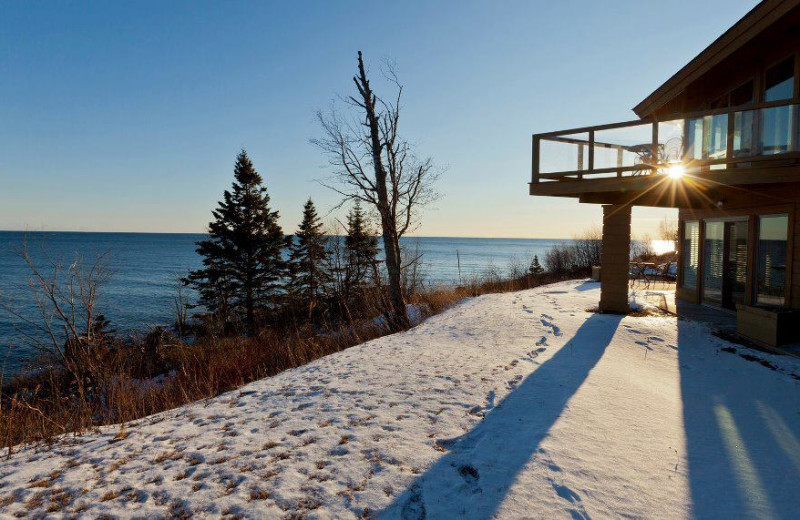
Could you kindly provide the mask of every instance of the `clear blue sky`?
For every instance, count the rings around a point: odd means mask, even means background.
[[[308,139],[321,135],[313,114],[327,107],[337,93],[350,93],[357,49],[363,49],[375,72],[383,59],[392,59],[405,86],[404,134],[447,170],[438,186],[444,197],[425,213],[420,235],[546,237],[567,237],[599,221],[600,208],[571,201],[527,196],[531,133],[632,119],[631,108],[755,5],[755,0],[484,1],[443,2],[304,2],[4,2],[0,4],[0,229],[186,232],[204,231],[216,200],[231,181],[235,154],[244,146],[263,175],[287,233],[295,230],[304,200],[311,195],[325,211],[338,199],[314,181],[326,176],[325,160]],[[652,231],[665,211],[636,209],[633,222],[638,233]]]

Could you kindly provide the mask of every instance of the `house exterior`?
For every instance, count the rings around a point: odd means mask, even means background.
[[[638,120],[533,135],[531,195],[570,197],[585,203],[603,204],[603,233],[600,310],[606,312],[627,312],[631,207],[638,206],[679,208],[680,239],[676,299],[736,312],[739,332],[760,342],[773,345],[792,339],[800,303],[800,78],[800,0],[764,0],[633,109]]]

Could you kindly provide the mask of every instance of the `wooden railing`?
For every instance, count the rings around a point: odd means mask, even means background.
[[[532,150],[532,182],[553,181],[571,181],[589,178],[618,177],[664,173],[678,165],[690,174],[700,174],[716,169],[777,166],[800,161],[800,106],[794,100],[790,100],[676,115],[662,120],[650,119],[576,128],[533,135]]]

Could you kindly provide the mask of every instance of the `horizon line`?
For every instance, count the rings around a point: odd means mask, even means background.
[[[165,235],[198,235],[209,234],[206,232],[181,232],[159,231],[109,231],[87,230],[68,230],[46,229],[0,229],[0,232],[17,233],[75,233],[98,234],[142,234]],[[441,235],[404,235],[404,238],[463,238],[486,239],[525,240],[574,240],[576,237],[537,237],[491,236]],[[294,234],[285,234],[285,236],[293,236]],[[380,237],[380,234],[375,235]]]

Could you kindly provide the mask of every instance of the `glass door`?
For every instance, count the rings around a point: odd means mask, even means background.
[[[723,285],[723,294],[722,305],[727,308],[735,309],[737,303],[744,303],[746,290],[747,268],[747,254],[748,224],[746,220],[725,222],[725,249],[727,257],[725,264],[725,277]]]
[[[746,290],[747,270],[748,224],[746,218],[730,221],[706,221],[704,229],[705,233],[703,261],[703,302],[731,309],[735,309],[736,304],[744,302]]]
[[[703,299],[705,303],[709,303],[717,305],[722,305],[724,262],[725,255],[724,250],[725,224],[721,221],[706,221],[704,229],[705,233],[704,243],[703,266]]]

